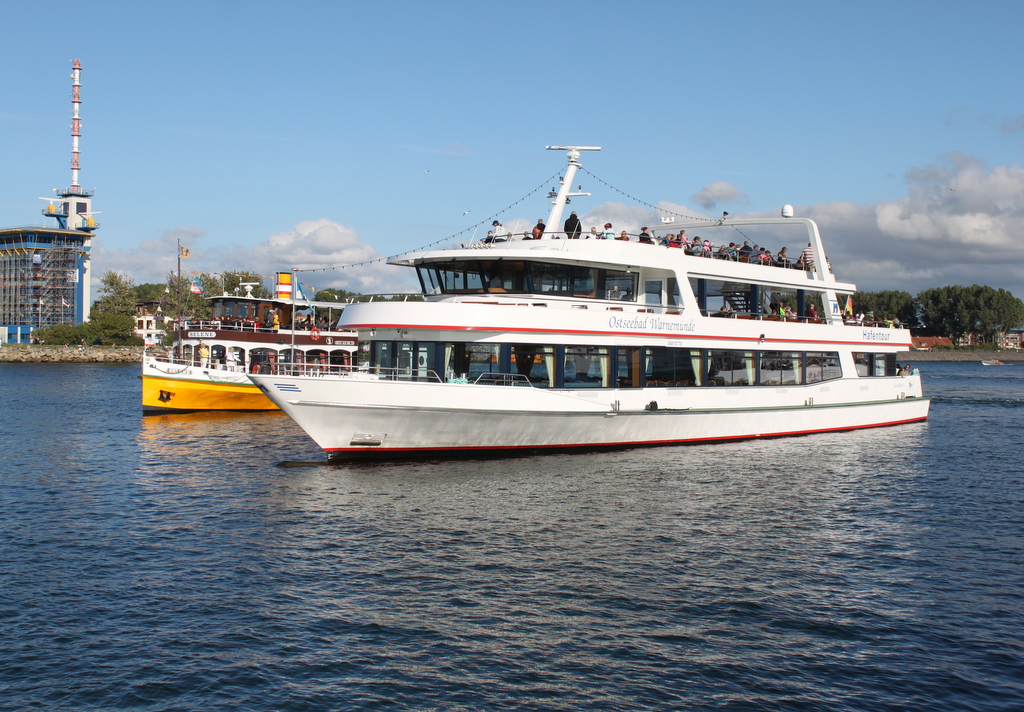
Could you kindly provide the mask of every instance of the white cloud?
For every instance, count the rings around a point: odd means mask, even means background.
[[[739,191],[733,184],[723,181],[716,181],[707,184],[699,191],[690,197],[705,210],[709,211],[721,205],[745,204],[749,202],[749,198],[746,194]]]
[[[197,228],[179,228],[165,232],[161,238],[141,243],[137,250],[105,249],[98,240],[93,250],[93,271],[97,281],[108,268],[130,275],[138,283],[163,281],[167,274],[177,268],[176,253],[178,239],[191,250],[190,257],[183,260],[182,270],[199,272],[249,271],[268,276],[280,271],[315,269],[319,271],[300,273],[299,281],[320,288],[337,288],[362,293],[413,291],[418,289],[413,272],[407,268],[387,265],[373,246],[362,242],[355,231],[331,220],[320,219],[299,222],[291,231],[275,234],[250,247],[236,247],[227,250],[203,247],[204,232]]]
[[[838,276],[854,281],[865,290],[900,289],[913,293],[926,288],[954,284],[985,284],[1024,295],[1024,170],[1017,165],[999,166],[987,171],[981,160],[955,152],[944,157],[944,164],[916,168],[907,172],[908,193],[905,198],[862,207],[845,203],[808,206],[797,211],[818,221]]]

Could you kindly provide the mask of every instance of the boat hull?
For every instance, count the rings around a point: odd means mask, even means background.
[[[919,377],[873,379],[873,393],[863,393],[859,385],[837,382],[788,388],[738,389],[728,388],[616,390],[588,393],[491,386],[412,383],[254,376],[254,380],[323,448],[332,461],[499,455],[552,451],[609,449],[791,436],[903,424],[927,419],[930,400],[921,396]]]
[[[270,411],[279,409],[264,393],[249,380],[246,374],[213,368],[170,364],[148,358],[143,362],[142,384],[142,408],[144,414],[207,411]]]

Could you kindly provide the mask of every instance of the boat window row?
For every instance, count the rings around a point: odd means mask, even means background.
[[[263,363],[271,366],[271,372],[276,372],[277,365],[296,364],[313,364],[337,366],[354,366],[353,353],[342,349],[327,350],[323,349],[312,349],[304,351],[299,349],[288,349],[254,348],[247,351],[240,347],[226,347],[220,344],[210,345],[209,365],[245,372],[256,372]],[[183,344],[181,355],[175,361],[202,366],[199,349],[191,344]]]
[[[638,291],[638,274],[630,270],[618,270],[567,264],[514,260],[468,260],[420,264],[417,269],[424,294],[538,294],[554,296],[629,301],[636,301]]]
[[[373,341],[370,345],[370,366],[400,379],[429,381],[441,378],[450,382],[486,382],[528,385],[545,388],[615,388],[737,386],[782,386],[807,384],[841,378],[843,374],[838,352],[752,351],[678,348],[674,347],[592,346],[504,343],[454,343],[415,341]],[[890,354],[858,354],[857,375],[868,376],[896,375],[895,356]]]

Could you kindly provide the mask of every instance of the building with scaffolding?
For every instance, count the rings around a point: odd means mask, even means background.
[[[92,233],[99,227],[92,213],[92,192],[81,188],[79,181],[79,161],[81,64],[77,59],[72,61],[72,185],[56,192],[41,213],[57,222],[55,227],[30,226],[0,229],[0,343],[29,343],[34,329],[61,324],[74,325],[87,320],[90,306],[90,257]]]

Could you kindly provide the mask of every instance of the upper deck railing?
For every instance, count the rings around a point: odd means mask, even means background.
[[[534,238],[528,233],[519,233],[496,237],[488,237],[462,244],[462,249],[491,249],[512,245],[529,247],[521,243],[532,243],[543,244],[553,250],[564,249],[567,243],[554,243],[563,240],[590,240],[604,242],[628,242],[655,248],[678,249],[687,256],[730,261],[806,271],[814,271],[814,261],[802,251],[798,254],[775,254],[769,251],[744,251],[743,245],[716,244],[708,240],[685,241],[668,239],[668,234],[659,236],[653,233],[649,234],[650,242],[641,241],[640,235],[622,232],[613,238],[605,238],[601,234],[583,233],[576,237],[569,237],[567,233],[545,231],[542,238]]]

